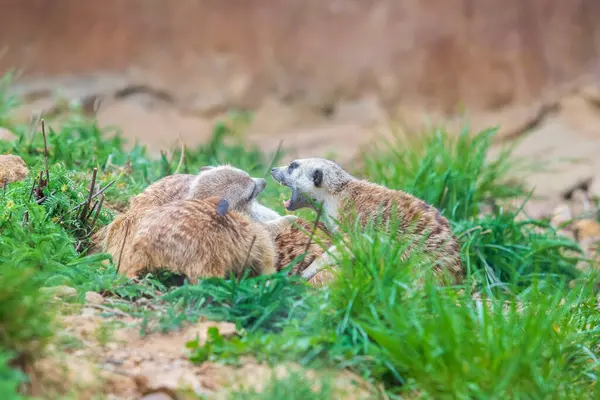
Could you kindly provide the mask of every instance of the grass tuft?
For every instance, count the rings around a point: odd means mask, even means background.
[[[480,211],[481,205],[489,201],[507,199],[523,196],[527,193],[522,185],[510,182],[511,173],[516,172],[518,164],[511,156],[513,148],[506,147],[494,160],[490,160],[489,152],[496,129],[489,129],[473,134],[466,128],[457,135],[451,134],[438,127],[431,132],[409,139],[396,136],[393,141],[383,140],[370,152],[364,158],[364,168],[360,173],[373,181],[389,187],[404,190],[439,208],[446,217],[453,221],[465,220],[476,217]]]

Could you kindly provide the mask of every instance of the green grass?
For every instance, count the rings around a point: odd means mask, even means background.
[[[505,147],[494,160],[489,160],[489,152],[493,137],[498,129],[488,129],[474,134],[466,128],[457,135],[450,134],[441,128],[436,128],[433,132],[417,138],[405,139],[396,134],[393,141],[382,140],[374,145],[374,149],[364,157],[364,168],[358,173],[371,180],[389,187],[404,190],[439,208],[446,217],[453,221],[458,221],[477,217],[483,203],[522,196],[526,190],[521,184],[510,182],[511,175],[519,172],[522,162],[511,158],[513,147]]]
[[[117,130],[101,130],[96,123],[73,110],[65,122],[46,121],[50,184],[32,197],[31,190],[40,171],[44,172],[44,144],[39,124],[32,127],[13,123],[9,113],[19,101],[6,93],[9,76],[0,81],[0,123],[17,134],[16,142],[0,141],[0,152],[22,155],[32,172],[29,177],[0,191],[0,287],[5,288],[0,295],[0,388],[14,393],[24,377],[9,366],[18,361],[37,357],[54,334],[52,321],[56,312],[39,287],[69,284],[77,290],[80,300],[89,289],[110,297],[110,306],[141,319],[140,332],[168,332],[203,317],[236,323],[239,334],[226,338],[211,328],[208,343],[188,342],[193,362],[213,361],[238,365],[248,355],[269,364],[290,361],[312,368],[349,369],[382,388],[390,398],[419,395],[423,398],[597,398],[600,317],[596,311],[598,274],[584,274],[575,268],[580,256],[577,244],[556,234],[546,221],[516,219],[516,210],[502,208],[501,201],[527,197],[527,189],[509,180],[518,168],[509,148],[493,161],[488,157],[494,129],[474,134],[465,130],[457,136],[439,129],[409,141],[382,142],[364,157],[364,168],[353,173],[384,185],[409,192],[439,207],[450,220],[459,240],[467,277],[463,284],[444,288],[432,284],[428,261],[418,252],[405,262],[398,258],[410,243],[399,241],[371,227],[342,226],[349,235],[349,248],[340,255],[338,277],[328,288],[316,289],[283,272],[268,278],[206,279],[196,285],[172,283],[178,278],[166,273],[150,274],[134,282],[120,276],[106,254],[86,255],[90,234],[115,216],[106,206],[97,216],[80,216],[77,207],[87,199],[93,169],[97,167],[97,188],[113,183],[105,193],[105,205],[123,209],[129,198],[163,176],[176,172],[195,173],[201,166],[228,163],[246,170],[253,176],[265,176],[282,154],[265,154],[244,142],[245,115],[232,115],[216,124],[210,141],[195,148],[170,152],[169,157],[151,158],[143,146],[135,144],[128,151]],[[303,398],[334,398],[327,386],[318,394],[298,377],[272,380],[263,395],[243,390],[233,398],[288,398],[292,393]],[[289,190],[269,181],[259,200],[283,214],[280,198],[289,197]],[[523,312],[504,307],[505,301],[524,305]],[[471,299],[475,291],[492,306]],[[315,212],[303,210],[301,216],[314,219]]]
[[[298,400],[331,400],[335,398],[330,382],[325,379],[319,379],[315,382],[309,380],[301,373],[293,371],[283,378],[277,378],[274,374],[262,392],[255,389],[245,389],[232,393],[229,397],[230,400],[277,400],[281,399]],[[318,387],[314,390],[313,385]]]

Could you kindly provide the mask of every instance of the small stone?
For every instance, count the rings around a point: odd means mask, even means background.
[[[77,292],[74,288],[64,285],[58,285],[60,286],[47,287],[43,287],[40,289],[41,293],[50,294],[57,298],[64,299],[77,296]]]
[[[169,394],[164,391],[160,391],[156,392],[149,393],[140,398],[143,400],[173,400],[174,398]]]
[[[0,187],[3,187],[6,182],[6,184],[20,181],[25,179],[29,173],[29,170],[26,165],[24,161],[21,157],[14,155],[8,154],[6,155],[0,155]]]
[[[98,293],[90,291],[89,291],[85,293],[85,299],[86,303],[93,304],[101,304],[105,301],[104,300],[103,296]]]

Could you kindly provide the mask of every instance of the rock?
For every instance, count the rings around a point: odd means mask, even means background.
[[[85,293],[85,299],[86,303],[93,304],[101,304],[105,301],[104,300],[103,296],[98,293],[90,291],[89,291]]]
[[[7,155],[0,155],[0,187],[3,187],[6,182],[6,184],[20,181],[26,178],[29,172],[25,162],[21,157],[15,155],[9,154]]]
[[[77,296],[77,290],[71,287],[64,285],[60,285],[58,286],[48,287],[44,287],[39,290],[43,293],[50,294],[57,298],[64,299],[73,297]]]
[[[157,391],[145,395],[140,399],[143,400],[173,400],[177,398],[175,397],[174,397],[164,391]]]

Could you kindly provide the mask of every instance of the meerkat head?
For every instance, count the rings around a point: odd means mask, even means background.
[[[352,177],[337,164],[327,159],[314,157],[315,158],[296,159],[287,166],[277,167],[271,170],[272,177],[282,185],[286,186],[292,189],[292,194],[290,199],[284,202],[285,207],[288,211],[292,211],[302,208],[315,208],[315,202],[318,203],[339,192]]]
[[[218,166],[205,166],[200,169],[198,176],[190,189],[189,197],[193,198],[197,198],[216,196],[227,201],[229,209],[242,212],[247,214],[253,219],[261,222],[270,220],[281,217],[278,213],[258,203],[257,196],[266,188],[266,180],[263,178],[252,177],[245,171],[229,165],[222,165]]]

